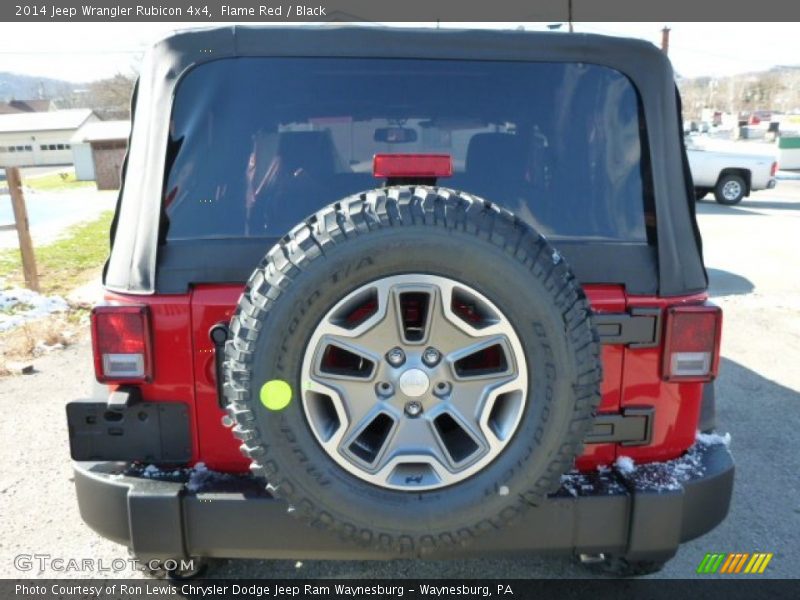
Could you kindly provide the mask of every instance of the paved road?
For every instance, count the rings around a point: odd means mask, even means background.
[[[31,190],[26,191],[26,203],[31,233],[36,246],[47,244],[62,235],[70,226],[96,218],[100,213],[114,208],[116,201],[117,191],[98,191],[93,188],[79,188],[67,191],[39,192]],[[0,194],[0,224],[10,224],[15,222],[9,196]],[[18,247],[18,239],[16,230],[0,232],[0,249]]]
[[[800,182],[782,182],[776,190],[760,193],[735,208],[721,207],[708,200],[698,206],[714,296],[725,309],[722,370],[718,390],[719,429],[731,432],[737,463],[736,489],[730,516],[720,527],[705,537],[685,545],[659,576],[679,578],[694,576],[694,569],[706,552],[775,552],[766,574],[775,577],[797,577],[800,548],[800,455],[800,304]],[[0,381],[0,460],[0,516],[3,534],[0,538],[0,577],[26,576],[13,568],[13,557],[21,553],[48,553],[55,556],[101,558],[107,562],[126,555],[124,548],[96,536],[80,522],[72,490],[63,407],[65,400],[80,396],[91,384],[89,347],[84,344],[39,360],[36,375]],[[211,574],[223,576],[280,577],[304,576],[309,577],[583,577],[587,573],[565,559],[524,557],[511,559],[441,562],[350,562],[238,561],[219,564]],[[46,575],[73,576],[48,571]]]

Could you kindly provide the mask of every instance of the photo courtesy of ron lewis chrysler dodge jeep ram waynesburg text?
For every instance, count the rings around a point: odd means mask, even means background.
[[[721,309],[710,303],[673,73],[666,56],[645,42],[578,34],[331,27],[301,28],[231,27],[176,33],[148,53],[137,85],[131,141],[104,274],[105,302],[92,312],[95,373],[108,392],[67,404],[77,497],[83,519],[100,534],[127,546],[142,560],[223,557],[374,559],[397,557],[447,558],[542,551],[560,552],[629,576],[657,571],[682,543],[710,531],[727,516],[735,469],[727,446],[714,431],[714,382],[720,358]]]

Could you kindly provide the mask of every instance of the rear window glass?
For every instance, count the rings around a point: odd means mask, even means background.
[[[447,153],[453,157],[454,175],[437,183],[481,196],[509,209],[550,237],[646,242],[645,220],[647,168],[642,150],[639,100],[630,80],[613,69],[587,64],[385,59],[295,58],[234,58],[197,66],[184,77],[175,94],[163,203],[166,240],[231,237],[278,237],[316,210],[343,197],[382,185],[372,174],[372,160],[375,153]]]

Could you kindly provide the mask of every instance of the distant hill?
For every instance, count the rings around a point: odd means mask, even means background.
[[[90,108],[102,119],[126,119],[130,117],[129,109],[134,80],[132,75],[118,74],[112,77],[85,83],[79,83],[51,78],[31,76],[8,72],[0,72],[0,104],[14,100],[22,101],[36,100],[40,98],[52,101],[51,109]]]
[[[22,100],[35,99],[41,97],[52,99],[68,98],[72,96],[74,90],[84,86],[80,84],[46,77],[35,77],[7,72],[0,72],[0,101],[8,101],[14,99]]]

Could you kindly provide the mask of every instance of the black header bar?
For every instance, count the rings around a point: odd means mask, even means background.
[[[0,2],[0,22],[168,22],[173,21],[205,23],[238,22],[411,22],[544,22],[679,21],[800,21],[800,3],[783,0],[694,0],[649,1],[645,0],[307,0],[155,0],[148,2],[133,0],[49,0],[37,1],[12,0]]]
[[[769,598],[773,600],[796,599],[799,590],[797,580],[775,580],[732,576],[713,580],[692,579],[672,580],[643,579],[635,580],[595,579],[577,580],[462,579],[406,580],[315,580],[303,579],[281,580],[248,580],[204,579],[185,581],[72,579],[48,580],[0,580],[0,593],[3,599],[50,600],[84,600],[91,598],[102,600],[188,599],[197,600],[221,599],[250,600],[317,600],[366,599],[396,600],[410,598],[414,600],[459,600],[489,598],[496,600],[543,600],[554,598],[561,600],[596,600],[600,598],[614,598],[618,600],[673,600],[677,597],[702,598],[706,600],[749,600],[753,598]]]

